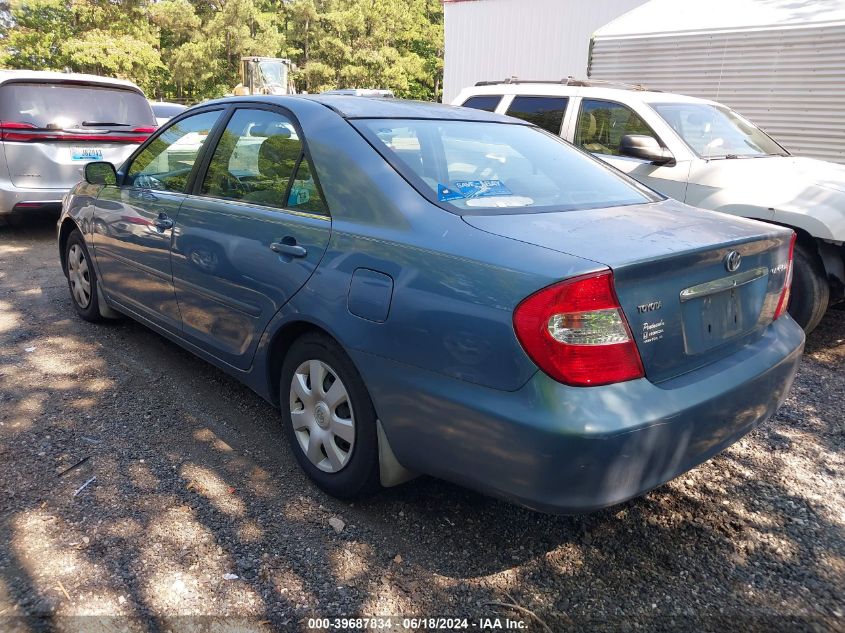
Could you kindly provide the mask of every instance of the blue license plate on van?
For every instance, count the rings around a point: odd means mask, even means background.
[[[72,160],[77,161],[98,161],[103,159],[103,154],[102,149],[96,148],[72,148]]]

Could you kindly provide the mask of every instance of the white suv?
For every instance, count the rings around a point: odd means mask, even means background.
[[[83,179],[83,166],[90,161],[106,161],[119,165],[156,129],[156,120],[148,102],[139,88],[131,82],[92,75],[22,70],[0,70],[0,210],[0,214],[37,209],[60,210],[62,198],[71,187]]]
[[[829,305],[845,298],[845,166],[792,155],[743,116],[716,102],[669,93],[646,91],[639,87],[568,79],[561,82],[523,82],[513,79],[502,82],[482,82],[461,92],[452,104],[498,112],[528,120],[589,152],[663,194],[694,206],[766,221],[793,228],[798,235],[790,313],[808,333],[818,324]]]

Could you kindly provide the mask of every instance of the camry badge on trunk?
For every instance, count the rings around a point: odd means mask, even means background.
[[[725,267],[728,272],[733,272],[737,271],[740,266],[741,262],[741,255],[736,251],[731,251],[725,256],[724,261]]]

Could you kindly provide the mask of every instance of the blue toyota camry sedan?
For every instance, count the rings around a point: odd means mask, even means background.
[[[529,123],[477,110],[403,101],[327,95],[229,98],[193,107],[168,122],[120,166],[94,162],[64,201],[57,239],[74,309],[85,321],[127,315],[241,380],[281,409],[283,431],[303,469],[325,492],[351,498],[424,472],[544,511],[567,513],[591,511],[645,493],[715,455],[772,415],[788,393],[804,345],[803,332],[786,313],[792,272],[793,232],[776,226],[692,208],[665,198]]]

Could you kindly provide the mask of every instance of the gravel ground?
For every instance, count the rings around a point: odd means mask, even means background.
[[[791,395],[776,417],[713,460],[640,499],[585,517],[555,517],[538,514],[426,477],[352,505],[328,497],[308,483],[283,440],[276,411],[234,380],[132,321],[91,326],[75,317],[57,259],[52,219],[0,226],[0,630],[259,631],[308,630],[308,617],[395,616],[462,616],[478,631],[484,617],[513,618],[534,631],[583,630],[845,630],[845,474],[843,408],[845,393],[845,311],[832,311],[808,341],[807,353]],[[343,521],[339,533],[329,522]]]

